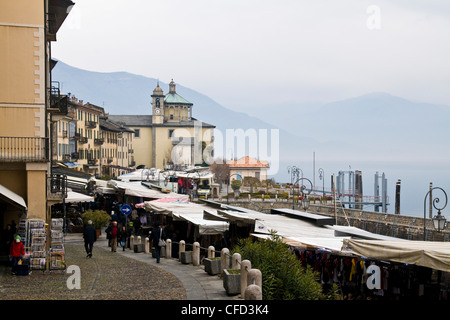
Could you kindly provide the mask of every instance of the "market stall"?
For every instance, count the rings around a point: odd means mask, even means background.
[[[396,241],[374,240],[366,240],[346,239],[343,244],[342,251],[351,253],[358,256],[369,257],[374,259],[397,262],[412,265],[422,266],[441,271],[450,272],[450,242],[416,241]]]

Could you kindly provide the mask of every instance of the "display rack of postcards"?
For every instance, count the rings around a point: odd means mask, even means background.
[[[25,247],[26,247],[26,239],[27,223],[27,219],[21,219],[19,222],[17,230],[17,234],[21,236],[21,240]]]
[[[63,219],[59,218],[53,218],[51,221],[51,240],[49,256],[49,270],[65,270],[66,266],[65,265],[64,238],[63,227]]]
[[[27,222],[25,245],[26,249],[30,257],[29,262],[31,270],[40,270],[44,271],[46,268],[46,236],[45,221],[41,219],[28,219]]]

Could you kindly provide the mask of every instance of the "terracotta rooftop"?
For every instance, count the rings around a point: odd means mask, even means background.
[[[230,168],[269,168],[269,165],[267,161],[261,161],[251,157],[247,156],[244,157],[238,160],[228,160],[227,163]]]

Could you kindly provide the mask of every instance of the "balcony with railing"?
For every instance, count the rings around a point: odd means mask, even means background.
[[[90,128],[96,128],[97,124],[95,121],[91,121],[87,120],[85,122],[85,127]]]
[[[67,176],[63,175],[53,174],[47,177],[48,181],[47,186],[47,197],[48,201],[53,202],[59,202],[64,198],[66,197],[67,193]]]
[[[88,143],[88,138],[86,137],[80,137],[79,142],[80,144],[84,144]]]
[[[66,95],[61,94],[60,86],[59,82],[55,81],[52,81],[51,86],[52,87],[48,88],[50,98],[49,102],[49,106],[47,110],[53,115],[67,115],[68,111],[68,96]]]
[[[49,143],[48,138],[34,137],[0,137],[0,162],[45,162],[49,161],[49,157],[48,153],[49,147]]]

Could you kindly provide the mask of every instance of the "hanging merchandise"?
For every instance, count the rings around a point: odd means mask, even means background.
[[[28,219],[26,223],[25,246],[25,251],[30,255],[29,262],[31,270],[40,270],[45,271],[46,267],[46,236],[45,221],[41,219]]]
[[[49,255],[49,270],[66,270],[65,257],[64,242],[63,223],[63,219],[59,218],[53,218],[51,221],[51,241]]]

